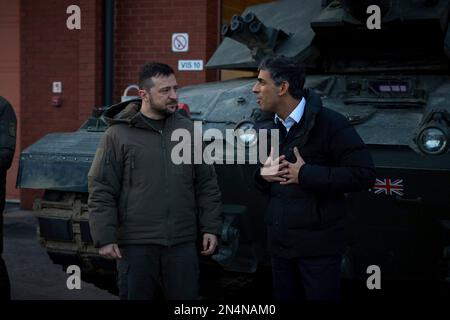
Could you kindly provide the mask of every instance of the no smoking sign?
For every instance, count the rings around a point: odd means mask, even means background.
[[[188,51],[189,43],[189,37],[187,33],[175,33],[173,34],[172,35],[172,51],[175,52],[186,52]]]

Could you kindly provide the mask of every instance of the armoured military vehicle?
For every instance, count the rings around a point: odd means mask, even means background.
[[[448,151],[450,135],[450,80],[449,76],[450,34],[448,19],[450,6],[448,0],[408,0],[350,1],[286,0],[248,7],[241,16],[236,16],[222,28],[223,41],[207,64],[207,68],[255,71],[262,57],[275,54],[293,57],[303,62],[307,69],[306,85],[321,95],[324,105],[345,115],[369,147],[377,168],[377,181],[371,190],[348,196],[348,247],[342,262],[342,277],[366,280],[369,266],[375,265],[380,268],[384,279],[422,279],[449,282],[450,232],[450,155]],[[105,128],[98,111],[75,133],[51,133],[21,152],[18,187],[45,189],[45,195],[35,201],[34,210],[39,220],[39,237],[53,261],[64,266],[75,264],[81,266],[85,276],[99,285],[101,276],[112,272],[113,262],[100,258],[92,245],[88,226],[87,195],[87,174],[98,142]],[[216,167],[223,196],[225,220],[221,250],[209,262],[211,266],[218,265],[237,274],[250,274],[268,265],[265,230],[261,216],[267,199],[254,189],[252,181],[257,165],[247,162],[227,166],[225,159],[231,155],[225,153],[216,155]],[[223,144],[248,152],[258,139],[251,130],[254,123],[270,115],[261,113],[251,91],[256,78],[242,78],[181,88],[179,101],[189,105],[192,119],[203,123],[203,130],[216,129],[223,133]],[[244,129],[233,136],[226,136],[225,129]],[[374,28],[370,19],[378,19],[379,26]],[[365,11],[369,5],[376,5],[375,11]],[[211,143],[211,137],[204,136],[205,144]]]

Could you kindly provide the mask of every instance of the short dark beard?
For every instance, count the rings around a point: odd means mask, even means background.
[[[154,112],[158,113],[160,115],[165,118],[166,118],[172,114],[174,113],[172,112],[168,109],[162,110],[158,110],[154,109]]]
[[[167,118],[169,116],[175,112],[171,112],[169,109],[159,110],[161,109],[156,109],[152,107],[154,104],[153,100],[151,96],[151,94],[149,94],[149,97],[150,107],[153,111],[154,112],[163,117],[163,118]],[[175,100],[174,102],[176,102]]]

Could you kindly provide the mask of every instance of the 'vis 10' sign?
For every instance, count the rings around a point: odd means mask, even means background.
[[[179,60],[178,63],[178,70],[181,71],[202,71],[203,69],[203,60]]]

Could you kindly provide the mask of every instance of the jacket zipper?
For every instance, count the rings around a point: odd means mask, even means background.
[[[169,199],[170,195],[168,181],[167,162],[167,155],[165,142],[164,138],[164,134],[163,130],[158,130],[155,128],[142,116],[143,121],[153,130],[159,133],[159,134],[161,138],[161,144],[163,152],[164,177],[165,185],[166,199]],[[171,246],[171,233],[169,229],[170,207],[169,205],[166,222],[167,238],[167,242],[169,249]],[[167,127],[169,121],[166,118],[165,126],[165,130],[167,131],[166,127]],[[173,119],[173,115],[170,119],[170,120]]]
[[[169,199],[170,193],[169,195],[168,176],[167,167],[168,167],[166,163],[167,159],[165,140],[164,137],[163,130],[158,130],[159,133],[161,138],[161,143],[163,156],[164,176],[166,199]],[[171,246],[171,235],[169,222],[170,220],[170,206],[168,209],[166,221],[167,239],[167,244],[170,249]]]

